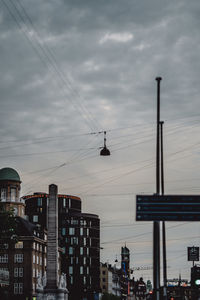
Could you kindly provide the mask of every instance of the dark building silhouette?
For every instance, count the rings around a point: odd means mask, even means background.
[[[78,197],[67,195],[58,195],[58,217],[59,239],[59,246],[62,247],[63,251],[61,263],[62,270],[67,276],[67,287],[69,291],[69,299],[74,300],[85,299],[94,299],[95,294],[98,294],[100,290],[100,221],[98,215],[83,213],[81,211],[81,199]],[[26,205],[25,212],[29,219],[29,221],[41,226],[41,229],[47,229],[47,212],[48,194],[44,193],[33,193],[35,194],[22,197]]]

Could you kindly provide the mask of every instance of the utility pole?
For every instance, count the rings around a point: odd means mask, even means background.
[[[154,300],[160,300],[160,224],[158,221],[154,221],[153,226],[153,272],[154,292]],[[157,132],[156,153],[156,194],[160,196],[160,133],[160,128],[159,130],[160,124],[160,81],[162,80],[161,76],[156,78],[157,84]]]

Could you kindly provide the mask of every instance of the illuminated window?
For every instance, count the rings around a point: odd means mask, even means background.
[[[15,246],[16,249],[22,249],[23,247],[23,241],[20,241],[16,243]]]

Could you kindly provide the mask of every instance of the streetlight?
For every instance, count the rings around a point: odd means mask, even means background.
[[[106,131],[104,131],[104,147],[103,148],[100,152],[100,156],[110,156],[110,152],[108,148],[106,146]]]

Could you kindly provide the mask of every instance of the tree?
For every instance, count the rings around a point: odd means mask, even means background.
[[[5,241],[8,240],[12,240],[16,242],[17,240],[17,228],[16,219],[14,215],[14,211],[11,209],[7,211],[7,209],[6,211],[0,202],[0,239]]]

